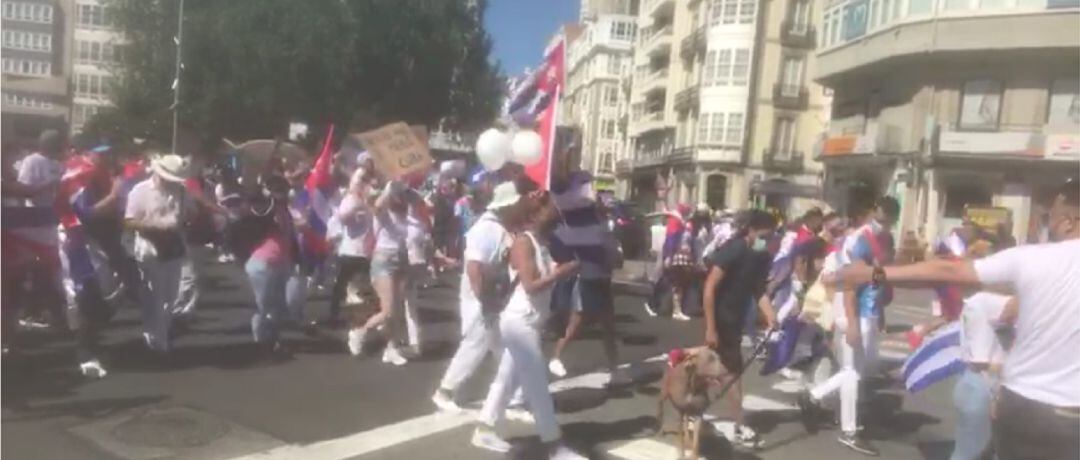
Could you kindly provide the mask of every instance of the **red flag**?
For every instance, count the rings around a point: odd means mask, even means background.
[[[331,123],[326,136],[322,148],[311,173],[308,177],[305,183],[305,187],[309,192],[314,189],[328,187],[332,182],[331,170],[332,158],[332,151],[331,147],[335,127]]]
[[[539,115],[536,128],[541,137],[543,146],[541,159],[537,163],[525,168],[525,173],[545,190],[550,189],[551,174],[553,169],[556,126],[559,101],[564,80],[565,41],[560,41],[547,55],[540,71],[545,73],[539,78],[538,91],[551,95],[551,100]]]

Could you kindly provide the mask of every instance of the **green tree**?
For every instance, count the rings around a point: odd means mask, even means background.
[[[488,123],[496,113],[501,90],[498,67],[489,60],[491,41],[482,24],[486,1],[457,0],[186,0],[179,113],[181,124],[207,137],[228,137],[236,140],[282,135],[289,121],[304,121],[319,127],[332,122],[351,129],[368,129],[397,119],[432,126],[442,123],[452,129],[474,129]],[[87,126],[103,133],[120,133],[167,142],[171,134],[177,0],[110,0],[107,12],[126,38],[112,91],[116,109],[104,112]]]

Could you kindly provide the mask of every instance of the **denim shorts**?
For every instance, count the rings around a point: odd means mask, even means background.
[[[370,268],[370,275],[372,280],[379,278],[391,276],[400,272],[408,267],[407,258],[405,251],[384,251],[376,250],[372,256]]]

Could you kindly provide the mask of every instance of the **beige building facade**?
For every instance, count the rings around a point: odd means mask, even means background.
[[[816,154],[825,167],[825,196],[842,209],[857,193],[889,194],[902,203],[901,236],[913,234],[931,243],[946,234],[973,208],[998,208],[1011,216],[1005,230],[1022,242],[1038,237],[1042,205],[1053,188],[1080,171],[1080,36],[1075,32],[1080,16],[1080,2],[1073,0],[846,0],[831,3],[824,9],[815,76],[819,83],[833,89],[832,120]]]

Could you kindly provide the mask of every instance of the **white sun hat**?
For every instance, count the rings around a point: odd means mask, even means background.
[[[520,199],[520,195],[517,190],[516,185],[512,182],[505,182],[496,186],[493,191],[493,198],[486,208],[489,210],[494,210],[499,209],[516,204]]]
[[[164,154],[153,158],[151,162],[151,168],[154,173],[163,179],[172,182],[182,182],[191,177],[191,163],[190,159],[174,154]]]

